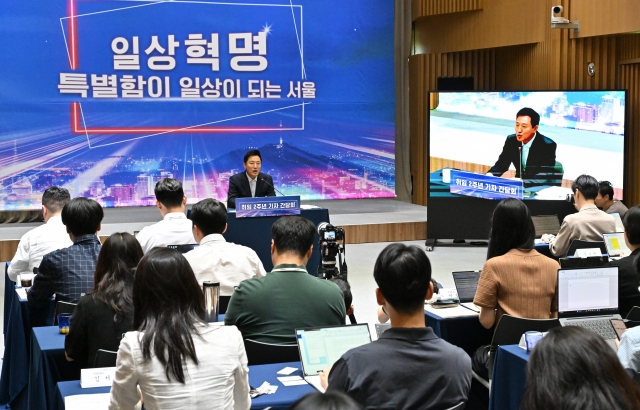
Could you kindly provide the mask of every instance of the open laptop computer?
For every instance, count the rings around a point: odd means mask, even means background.
[[[580,326],[588,328],[602,336],[608,344],[615,348],[616,334],[609,319],[621,319],[618,309],[618,267],[598,267],[596,268],[568,269],[559,269],[558,274],[558,318],[562,326]]]
[[[609,255],[610,259],[619,259],[623,257],[627,256],[631,254],[631,250],[627,247],[626,242],[624,238],[624,232],[616,232],[614,233],[604,233],[603,236],[608,255]]]
[[[478,312],[480,310],[473,302],[477,288],[481,271],[461,271],[457,272],[452,272],[453,277],[460,304],[468,308]]]
[[[616,232],[624,232],[624,226],[621,218],[619,213],[612,213],[608,215],[610,215],[614,217],[616,229]]]
[[[371,338],[369,330],[368,324],[356,324],[350,325],[306,328],[296,329],[296,337],[300,355],[303,371],[303,379],[323,394],[326,390],[322,387],[318,373],[333,365],[344,353],[351,349],[371,342]]]

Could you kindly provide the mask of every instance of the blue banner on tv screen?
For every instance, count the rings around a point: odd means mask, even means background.
[[[236,218],[257,217],[275,216],[298,215],[301,213],[300,206],[300,196],[283,196],[279,197],[247,198],[236,198]]]
[[[510,198],[523,199],[523,182],[519,181],[474,173],[461,171],[451,170],[451,174],[450,193],[494,200],[500,200]]]
[[[208,197],[226,201],[230,176],[243,171],[243,155],[250,149],[259,149],[262,156],[262,171],[273,176],[273,184],[286,195],[299,195],[305,200],[395,197],[394,1],[390,0],[263,0],[203,1],[47,0],[4,0],[5,19],[20,23],[0,25],[0,54],[11,57],[0,78],[0,210],[40,209],[42,192],[51,186],[65,186],[73,197],[82,196],[96,200],[106,207],[155,206],[154,185],[165,176],[181,180],[189,204]]]

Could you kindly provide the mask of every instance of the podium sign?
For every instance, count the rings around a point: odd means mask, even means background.
[[[520,180],[515,180],[487,175],[455,170],[451,170],[450,183],[450,193],[495,200],[500,200],[510,198],[523,199],[523,182]]]
[[[236,198],[236,218],[263,217],[272,216],[298,215],[301,213],[300,206],[300,196],[282,196],[278,197],[241,198]]]

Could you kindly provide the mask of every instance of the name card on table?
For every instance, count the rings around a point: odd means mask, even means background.
[[[115,376],[116,367],[110,367],[106,368],[99,368],[81,369],[81,376],[80,383],[82,388],[109,387],[111,386]]]
[[[300,196],[281,196],[279,197],[242,198],[236,198],[236,218],[264,217],[269,216],[299,215],[301,213],[300,208]]]
[[[574,255],[574,257],[579,258],[584,258],[591,257],[595,256],[598,257],[602,256],[602,252],[600,248],[584,248],[580,249],[577,249]]]
[[[450,192],[457,194],[487,199],[498,200],[509,198],[523,199],[523,182],[520,180],[514,180],[464,171],[452,170],[450,174]]]

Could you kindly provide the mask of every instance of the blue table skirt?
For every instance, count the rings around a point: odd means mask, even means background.
[[[280,217],[236,218],[235,212],[229,212],[228,217],[228,229],[223,235],[227,241],[246,246],[254,250],[257,254],[267,272],[271,271],[273,267],[270,250],[271,238],[271,228],[273,224]],[[329,222],[329,210],[321,208],[317,209],[301,210],[301,216],[312,221],[316,227],[320,222]],[[307,271],[315,277],[320,263],[319,236],[316,231],[312,254],[307,264]]]
[[[12,409],[27,409],[27,387],[29,379],[29,353],[32,328],[38,326],[51,325],[52,321],[54,305],[53,300],[44,309],[31,309],[26,300],[22,301],[17,296],[12,283],[10,293],[8,293],[11,305],[6,327],[4,343],[5,347],[0,380],[0,403],[9,403]]]
[[[518,410],[525,391],[526,383],[526,368],[529,357],[528,353],[517,345],[507,345],[505,346],[499,346],[496,354],[493,371],[489,406],[489,410]]]
[[[11,301],[13,296],[12,293],[15,294],[14,289],[14,283],[8,276],[8,268],[11,262],[6,262],[5,267],[5,271],[4,304],[4,312],[3,317],[4,315],[3,328],[3,335],[6,334],[7,325],[8,323],[11,305]]]
[[[493,335],[493,329],[485,329],[480,323],[477,315],[453,318],[442,318],[430,312],[425,311],[425,321],[427,326],[431,327],[435,334],[440,338],[456,346],[461,348],[471,356],[481,346],[490,345]]]
[[[547,243],[545,243],[535,244],[534,249],[538,252],[546,256],[553,259],[558,260],[558,258],[554,256],[551,252],[549,248],[549,244]]]
[[[64,345],[65,335],[60,334],[57,326],[34,328],[32,334],[31,357],[29,369],[28,404],[30,410],[47,410],[53,407],[56,402],[55,392],[57,383],[61,381],[78,380],[80,375],[80,369],[77,362],[67,362],[64,353]]]
[[[300,369],[290,375],[293,376],[302,376],[300,362],[285,363],[249,366],[249,382],[251,386],[258,387],[265,381],[269,382],[271,385],[278,386],[276,393],[269,395],[263,395],[252,400],[251,409],[257,410],[261,410],[269,407],[273,410],[288,409],[291,404],[300,398],[316,390],[309,385],[289,386],[288,388],[276,379],[283,376],[277,374],[278,371],[288,366]],[[64,398],[71,395],[88,394],[108,393],[111,387],[106,387],[82,389],[78,380],[58,383],[55,393],[55,399],[50,410],[62,410],[65,408],[64,403]]]

